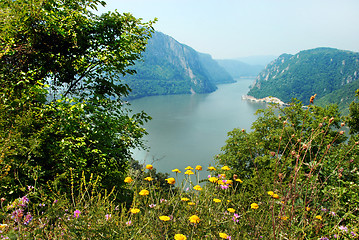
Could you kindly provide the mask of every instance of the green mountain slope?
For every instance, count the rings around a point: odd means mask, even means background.
[[[282,55],[268,65],[258,76],[248,95],[258,98],[273,96],[278,98],[285,102],[289,102],[293,97],[302,100],[304,104],[308,104],[311,96],[317,93],[316,102],[317,104],[337,103],[341,109],[345,109],[349,103],[355,99],[355,91],[359,85],[358,81],[359,75],[359,53],[329,48],[318,48],[309,50],[302,51],[295,55],[285,54]]]
[[[208,55],[200,54],[193,49],[185,45],[181,44],[171,37],[159,32],[155,32],[149,42],[143,57],[143,61],[137,62],[134,68],[137,72],[137,74],[125,78],[124,82],[132,89],[129,98],[136,98],[155,95],[181,94],[200,93],[207,93],[215,91],[217,88],[215,84],[221,83],[232,82],[233,78]]]

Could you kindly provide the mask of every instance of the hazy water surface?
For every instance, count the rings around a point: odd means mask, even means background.
[[[153,119],[145,125],[149,134],[145,138],[147,144],[150,148],[149,152],[141,151],[134,151],[134,157],[141,162],[150,163],[157,159],[153,164],[158,171],[165,172],[169,172],[176,167],[182,170],[189,165],[194,166],[198,164],[205,168],[214,163],[213,157],[220,152],[220,148],[225,145],[227,137],[227,133],[235,128],[243,128],[249,130],[252,122],[256,119],[255,113],[257,109],[265,108],[266,104],[262,103],[256,103],[242,100],[241,96],[247,94],[249,86],[255,79],[240,79],[237,83],[229,84],[219,85],[218,90],[213,93],[207,94],[183,95],[155,96],[132,100],[130,108],[137,112],[142,110],[149,114]]]

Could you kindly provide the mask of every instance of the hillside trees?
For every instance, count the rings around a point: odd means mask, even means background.
[[[127,96],[130,89],[119,81],[121,76],[136,73],[127,68],[140,58],[153,31],[152,22],[144,23],[130,14],[108,13],[97,16],[91,12],[99,5],[106,5],[102,0],[57,0],[49,1],[37,0],[33,1],[21,0],[17,1],[5,0],[0,2],[0,144],[1,194],[6,195],[16,195],[30,185],[44,186],[51,182],[66,186],[72,176],[94,173],[100,177],[102,186],[110,189],[114,186],[121,186],[130,156],[130,149],[141,146],[141,138],[146,132],[141,125],[150,118],[145,113],[131,114],[123,105],[122,97]]]

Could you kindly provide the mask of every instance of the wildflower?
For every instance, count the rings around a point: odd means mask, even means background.
[[[325,208],[322,208],[321,211],[325,212],[329,211]]]
[[[194,169],[190,166],[188,166],[184,169],[187,170],[192,170]]]
[[[166,180],[168,184],[172,185],[175,184],[175,178],[167,178],[169,179],[164,179]]]
[[[209,177],[208,180],[213,183],[217,182],[218,180],[218,178],[214,177]]]
[[[140,209],[136,208],[131,208],[130,211],[131,213],[136,214],[140,212]]]
[[[339,228],[341,231],[348,232],[348,228],[345,226],[339,226]]]
[[[144,178],[144,180],[149,181],[149,182],[153,180],[153,178],[151,177],[148,177]]]
[[[319,215],[318,214],[315,218],[319,220],[322,220],[322,216]]]
[[[180,201],[189,201],[190,199],[185,197],[180,199],[182,200]]]
[[[329,240],[329,238],[327,237],[322,237],[318,240]]]
[[[31,214],[32,213],[27,213],[27,215],[25,215],[24,220],[24,224],[27,225],[31,222],[33,218]]]
[[[170,219],[170,217],[166,216],[159,216],[159,219],[163,221],[169,221]]]
[[[209,169],[207,170],[215,171],[217,169],[212,166],[211,166],[207,168]]]
[[[219,174],[218,177],[223,179],[226,178],[226,174]]]
[[[235,209],[233,208],[228,208],[227,211],[231,213],[234,213],[235,211]]]
[[[251,206],[252,209],[258,209],[259,207],[260,206],[256,203],[252,203]]]
[[[244,182],[240,179],[238,178],[234,180],[237,182],[242,183]]]
[[[224,185],[226,183],[222,180],[218,180],[217,183],[221,185]]]
[[[149,195],[149,191],[145,189],[144,189],[140,191],[139,194],[139,195],[144,196]]]
[[[193,223],[199,223],[200,220],[198,216],[196,215],[192,215],[189,219],[190,222]]]
[[[107,222],[111,217],[111,214],[107,214],[105,216]]]
[[[198,165],[195,167],[195,170],[201,171],[202,170],[202,166]]]
[[[173,169],[172,172],[180,173],[182,172],[178,169]]]
[[[181,234],[175,234],[174,239],[177,240],[187,240],[187,237],[185,235]]]
[[[306,211],[310,211],[310,207],[306,207],[305,209]]]
[[[212,200],[215,202],[218,203],[222,202],[221,201],[221,200],[216,198]]]
[[[188,170],[184,173],[187,175],[193,175],[194,173],[190,170]]]
[[[168,202],[167,201],[166,199],[160,199],[160,203],[164,202]]]
[[[33,187],[35,186],[28,186],[28,190],[30,191],[35,188]]]
[[[201,191],[202,189],[202,187],[198,185],[197,185],[193,187],[194,190]]]
[[[268,191],[267,194],[271,196],[273,196],[274,192],[272,191]]]
[[[230,169],[228,166],[224,166],[220,169],[227,171],[231,170]]]
[[[331,216],[336,216],[336,213],[332,211],[329,213]]]
[[[286,220],[290,217],[284,216],[282,216],[281,218],[282,220]]]
[[[131,226],[132,225],[132,221],[130,220],[126,222],[127,227],[128,226]]]
[[[310,97],[310,103],[313,104],[315,98],[317,94],[316,94]]]
[[[8,226],[7,224],[0,224],[0,230],[2,230]]]
[[[354,237],[356,236],[356,233],[352,231],[351,232],[350,234]]]
[[[333,237],[334,238],[338,238],[338,235],[334,234]]]
[[[231,180],[226,180],[226,183],[229,184],[233,184],[233,181]]]
[[[274,194],[271,196],[275,199],[279,199],[279,195],[278,194]]]
[[[126,183],[130,183],[134,180],[130,177],[126,177],[124,181]]]
[[[229,235],[228,235],[225,233],[219,233],[219,236],[223,239],[229,239]]]
[[[188,202],[188,205],[193,206],[191,205],[195,205],[195,203],[193,202]]]
[[[229,185],[222,185],[220,186],[222,190],[228,189],[229,187]]]
[[[74,212],[74,217],[77,218],[80,216],[81,212],[82,211],[76,210]]]
[[[153,166],[151,164],[147,164],[145,168],[149,170],[153,169]]]
[[[153,208],[157,205],[155,204],[150,204],[149,207],[151,208]]]

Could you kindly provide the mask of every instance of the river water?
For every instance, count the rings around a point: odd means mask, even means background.
[[[135,159],[146,164],[152,163],[158,171],[171,173],[172,176],[171,170],[175,168],[182,170],[189,165],[193,167],[197,165],[202,165],[204,169],[214,164],[214,156],[219,153],[227,138],[227,133],[235,128],[250,130],[252,122],[256,120],[254,113],[258,110],[267,106],[265,103],[257,103],[244,100],[241,97],[247,93],[250,85],[254,79],[239,79],[236,83],[228,84],[218,85],[218,90],[209,94],[179,95],[157,96],[147,97],[130,101],[130,108],[135,112],[144,111],[154,119],[145,124],[146,129],[149,134],[144,138],[150,151],[141,151],[135,150],[133,155]]]

